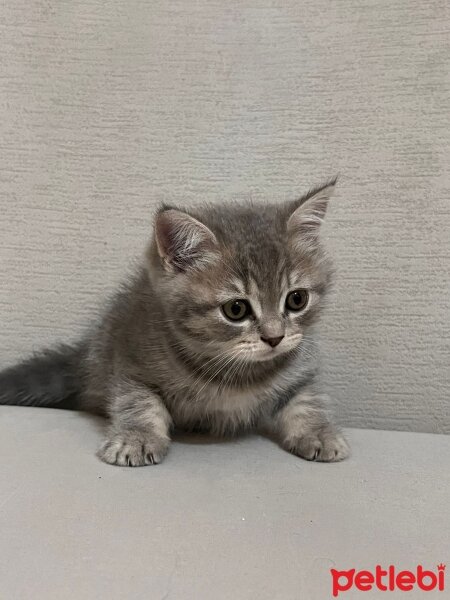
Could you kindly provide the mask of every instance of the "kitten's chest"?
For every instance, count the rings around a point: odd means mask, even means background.
[[[174,382],[165,389],[164,398],[176,426],[182,428],[192,428],[199,426],[217,434],[229,434],[242,430],[248,429],[255,425],[267,402],[268,396],[267,390],[256,386],[252,387],[232,388],[217,384],[199,385],[181,385]]]

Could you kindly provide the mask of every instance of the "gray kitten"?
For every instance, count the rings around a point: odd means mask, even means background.
[[[47,351],[0,373],[0,404],[73,408],[101,413],[111,419],[108,434],[97,455],[109,464],[135,466],[159,463],[169,450],[171,429],[208,431],[221,436],[259,428],[273,435],[285,449],[308,460],[333,461],[343,460],[350,452],[343,435],[330,421],[316,383],[317,365],[314,327],[322,308],[331,278],[331,266],[319,242],[319,231],[335,181],[290,202],[262,205],[207,206],[189,209],[163,206],[156,215],[153,238],[142,266],[130,284],[119,292],[94,331],[77,345]]]

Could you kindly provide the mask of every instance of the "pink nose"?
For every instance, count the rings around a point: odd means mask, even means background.
[[[261,336],[261,340],[269,345],[273,348],[277,346],[282,340],[284,338],[283,334],[282,336],[272,337],[268,337],[268,338]]]

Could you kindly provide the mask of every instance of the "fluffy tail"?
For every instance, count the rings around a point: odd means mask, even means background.
[[[79,409],[79,400],[81,389],[80,381],[81,361],[82,351],[80,347],[72,347],[64,346],[56,349],[44,351],[16,365],[6,369],[0,373],[0,405],[13,405],[51,407],[69,409]]]

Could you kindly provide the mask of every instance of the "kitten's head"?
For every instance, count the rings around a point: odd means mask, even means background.
[[[254,362],[269,361],[298,349],[309,326],[317,319],[324,296],[330,283],[331,267],[320,245],[319,232],[334,185],[334,181],[305,195],[299,200],[280,204],[211,206],[189,210],[165,206],[156,215],[154,240],[149,255],[153,277],[158,279],[158,289],[168,324],[182,346],[204,356],[221,358],[225,361]]]

